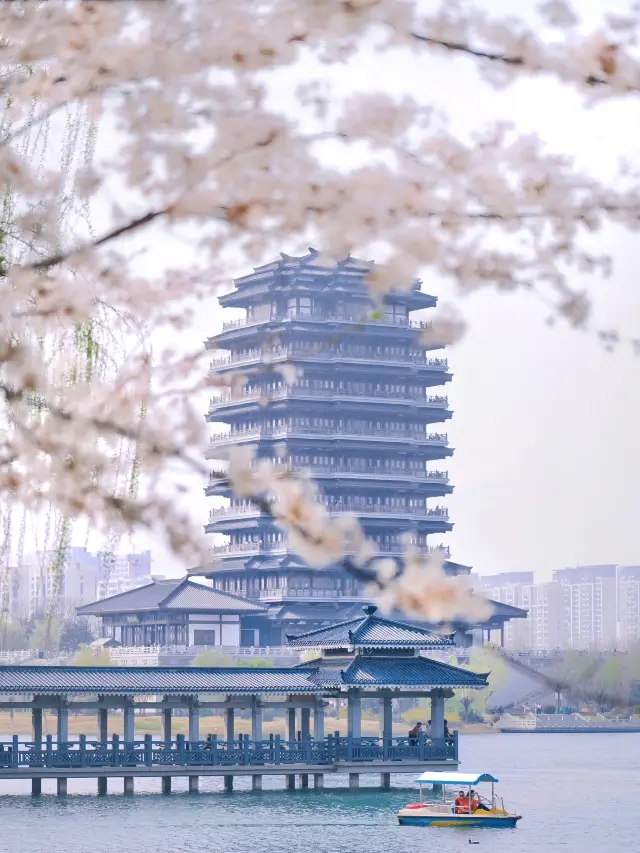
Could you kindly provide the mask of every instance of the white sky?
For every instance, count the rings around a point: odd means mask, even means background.
[[[463,342],[448,353],[455,377],[447,390],[455,414],[447,429],[457,452],[447,463],[456,491],[447,501],[455,527],[448,540],[453,558],[483,573],[533,569],[544,579],[556,568],[579,563],[640,563],[640,550],[635,515],[640,502],[640,403],[637,395],[640,361],[627,347],[608,355],[596,339],[561,326],[546,326],[547,309],[528,295],[506,296],[488,291],[460,302],[470,328]],[[480,81],[470,60],[438,56],[427,51],[399,54],[392,58],[361,57],[338,70],[343,91],[372,89],[409,94],[444,105],[462,133],[496,117],[510,118],[524,131],[537,131],[553,148],[574,154],[579,162],[600,176],[608,175],[617,156],[639,159],[634,147],[640,127],[640,109],[637,98],[586,110],[575,93],[549,80],[525,81],[497,94]],[[636,284],[637,238],[613,229],[593,239],[615,257],[614,276],[607,282],[590,280],[572,283],[588,287],[595,300],[597,323],[640,338],[640,291]],[[218,331],[222,315],[214,299],[200,314],[188,338],[195,343]],[[157,239],[154,262],[188,261],[188,246]],[[202,483],[193,480],[187,502],[194,517],[205,523],[211,503],[203,494]],[[157,544],[137,537],[138,547],[153,547],[155,572],[180,570]],[[424,289],[449,298],[447,285],[424,271]],[[278,85],[278,97],[286,98],[287,89],[300,81],[292,73]],[[588,6],[594,17],[613,6],[595,1]],[[289,244],[283,234],[281,251],[295,253],[300,247]],[[484,4],[494,11],[509,8],[502,2]],[[249,264],[230,271],[230,276],[248,272]]]

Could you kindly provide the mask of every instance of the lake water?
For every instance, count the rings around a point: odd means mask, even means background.
[[[122,779],[110,780],[108,797],[96,797],[96,781],[69,781],[69,795],[65,800],[54,795],[55,781],[44,781],[42,798],[31,798],[27,783],[0,782],[0,853],[197,853],[419,853],[452,853],[471,849],[468,839],[479,840],[478,853],[636,853],[640,835],[640,734],[543,735],[463,736],[461,746],[464,763],[460,770],[494,772],[502,781],[498,789],[506,803],[524,816],[516,830],[464,830],[399,827],[395,814],[399,807],[416,799],[416,787],[409,784],[408,777],[392,776],[392,789],[387,792],[363,787],[379,779],[362,775],[360,791],[348,791],[346,777],[325,776],[326,790],[283,791],[284,779],[264,777],[264,791],[256,794],[248,790],[249,780],[237,779],[234,793],[221,792],[222,780],[200,779],[201,793],[193,795],[186,794],[186,779],[173,779],[174,793],[167,797],[159,794],[160,780],[136,780],[136,796],[122,797]]]

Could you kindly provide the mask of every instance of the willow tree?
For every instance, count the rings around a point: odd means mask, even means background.
[[[38,513],[51,504],[63,519],[81,519],[102,530],[154,529],[187,561],[205,558],[197,522],[179,508],[184,471],[206,472],[200,458],[204,425],[194,395],[215,383],[242,386],[242,375],[208,378],[199,349],[149,348],[149,334],[184,329],[195,306],[217,295],[239,263],[262,263],[286,243],[292,253],[313,242],[330,262],[348,255],[375,259],[367,281],[376,300],[432,271],[453,281],[462,292],[482,288],[544,292],[556,315],[581,328],[590,325],[589,293],[570,284],[576,270],[581,277],[607,270],[610,260],[591,249],[591,234],[607,222],[637,230],[640,210],[637,176],[624,164],[604,182],[576,167],[569,152],[555,153],[538,136],[501,123],[478,127],[470,138],[460,136],[428,96],[442,81],[425,79],[423,98],[395,97],[379,91],[345,93],[338,71],[365,50],[376,51],[381,79],[399,52],[437,51],[447,59],[471,58],[490,85],[508,85],[519,78],[543,74],[593,100],[637,99],[640,76],[636,47],[638,16],[606,17],[597,31],[587,32],[565,0],[549,0],[539,7],[536,26],[514,18],[494,20],[473,3],[446,4],[430,14],[415,0],[213,0],[96,3],[52,0],[43,4],[2,4],[0,58],[4,69],[30,68],[29,75],[8,71],[2,80],[13,123],[0,148],[0,169],[20,202],[12,217],[13,239],[29,246],[23,257],[6,256],[0,310],[4,332],[0,345],[1,385],[6,426],[0,459],[0,493]],[[446,578],[437,559],[409,550],[401,566],[379,558],[354,519],[330,519],[307,478],[290,476],[237,451],[224,472],[236,493],[275,515],[306,562],[318,568],[342,560],[347,570],[371,583],[384,602],[436,621],[481,617],[482,603],[457,581]],[[50,161],[37,168],[20,152],[21,141],[69,108],[83,110],[111,135],[103,156],[74,173],[74,198],[102,212],[102,225],[94,234],[62,217],[66,203],[60,194],[63,166]],[[97,311],[103,309],[107,330],[126,336],[128,357],[115,371],[91,372],[91,381],[67,381],[77,362],[77,346],[62,345],[53,371],[42,340],[68,340],[80,330],[93,329]],[[431,346],[455,342],[465,324],[450,306],[424,335]],[[156,247],[168,235],[191,243],[173,269],[151,269]],[[122,456],[132,461],[141,492],[114,489]],[[278,87],[300,70],[300,85],[278,101]]]

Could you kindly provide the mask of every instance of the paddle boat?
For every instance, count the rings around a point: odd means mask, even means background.
[[[420,798],[418,803],[410,803],[398,811],[398,820],[401,825],[456,827],[474,828],[479,827],[504,828],[514,828],[522,817],[506,810],[502,799],[496,796],[495,785],[499,780],[487,772],[479,774],[439,771],[426,771],[416,781],[420,789]],[[442,787],[442,801],[438,803],[428,803],[423,801],[423,784],[430,784]],[[472,792],[478,784],[491,782],[491,798],[486,800],[475,794],[472,799]],[[447,797],[447,786],[452,786],[456,792],[463,791],[465,796],[464,802],[454,801]]]

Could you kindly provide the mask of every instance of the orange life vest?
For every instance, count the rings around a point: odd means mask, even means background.
[[[458,796],[455,801],[455,813],[459,814],[462,813],[469,813],[469,806],[467,798],[466,796],[460,797]]]

